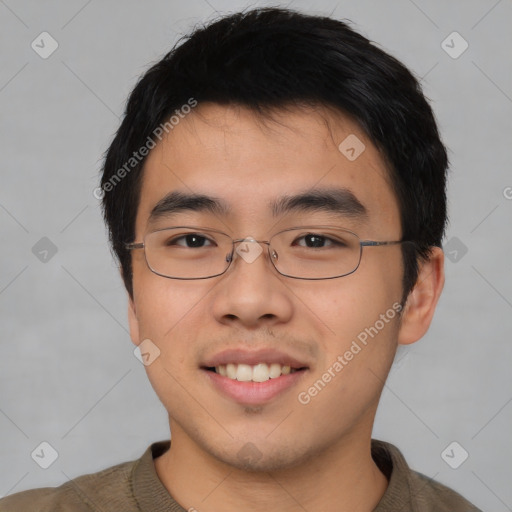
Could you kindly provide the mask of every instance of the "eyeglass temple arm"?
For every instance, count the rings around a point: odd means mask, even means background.
[[[133,242],[134,243],[125,243],[125,248],[128,250],[130,250],[144,248],[144,243],[142,242],[137,243]]]
[[[375,246],[394,245],[404,243],[414,243],[414,242],[410,240],[388,241],[379,241],[361,240],[360,243],[361,246]]]

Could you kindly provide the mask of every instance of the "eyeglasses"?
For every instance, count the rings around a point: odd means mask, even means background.
[[[208,228],[188,226],[178,226],[153,231],[146,234],[142,242],[125,243],[127,250],[144,249],[145,257],[148,267],[153,273],[166,278],[187,280],[211,278],[225,274],[234,259],[235,252],[250,264],[264,251],[260,244],[267,245],[269,258],[276,271],[285,277],[308,280],[321,280],[343,277],[356,271],[360,264],[363,247],[388,246],[409,242],[408,240],[390,241],[378,241],[362,240],[354,233],[345,229],[327,226],[309,226],[289,228],[275,234],[267,241],[258,241],[251,238],[235,239],[220,231]]]

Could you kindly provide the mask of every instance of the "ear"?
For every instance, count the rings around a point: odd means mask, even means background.
[[[139,327],[139,323],[136,314],[136,309],[134,301],[132,297],[128,296],[129,301],[128,304],[128,316],[130,335],[133,344],[137,346],[140,344]]]
[[[415,285],[408,297],[402,315],[398,338],[398,343],[404,345],[413,343],[425,335],[431,323],[437,303],[442,291],[445,282],[444,265],[444,254],[441,248],[437,247],[433,247],[429,259],[420,263],[419,274]]]

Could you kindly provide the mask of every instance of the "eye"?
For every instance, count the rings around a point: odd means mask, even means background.
[[[171,238],[166,243],[167,246],[175,245],[188,248],[199,248],[211,246],[215,245],[213,241],[202,235],[195,233],[191,233],[189,234],[183,235]]]
[[[293,245],[298,245],[303,247],[314,248],[322,248],[328,246],[337,245],[341,245],[336,241],[328,237],[318,234],[310,233],[300,237],[295,240]]]

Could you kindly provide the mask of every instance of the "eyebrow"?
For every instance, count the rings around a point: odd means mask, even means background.
[[[366,208],[348,188],[316,188],[296,195],[288,196],[284,196],[271,203],[272,212],[275,217],[292,212],[315,212],[322,211],[360,220],[366,220],[368,217],[368,212]]]
[[[367,219],[368,213],[365,207],[348,188],[318,188],[294,195],[286,195],[268,203],[274,217],[278,217],[292,212],[315,212],[322,211],[346,217],[363,220]],[[221,216],[227,216],[231,210],[228,203],[219,198],[202,194],[190,194],[177,191],[173,191],[162,198],[152,209],[149,218],[149,222],[154,222],[161,218],[183,211],[205,212]]]
[[[149,221],[153,222],[163,217],[183,211],[206,212],[216,215],[221,215],[225,216],[229,213],[230,209],[227,203],[220,199],[202,194],[186,194],[178,191],[174,191],[163,197],[153,208],[149,216]]]

